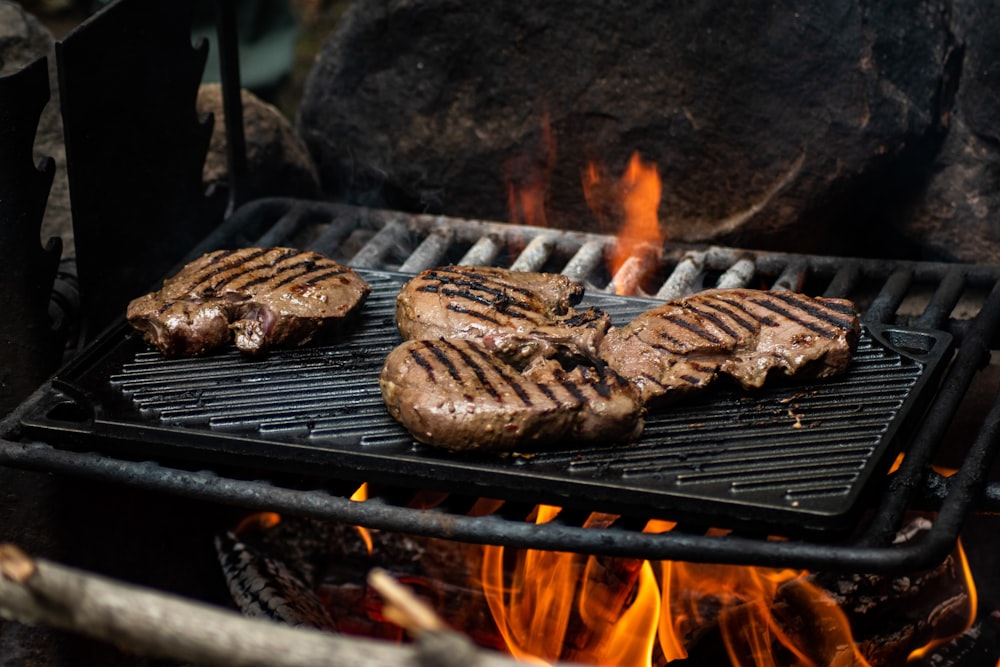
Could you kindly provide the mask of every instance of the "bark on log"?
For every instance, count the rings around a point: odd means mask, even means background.
[[[11,544],[0,544],[0,617],[28,624],[45,624],[115,644],[136,654],[186,661],[207,667],[311,667],[333,663],[341,667],[399,667],[452,664],[457,655],[463,664],[478,667],[515,667],[518,663],[509,658],[470,647],[450,632],[426,632],[411,645],[399,645],[284,626],[268,621],[245,618],[233,612],[79,571],[40,559],[32,559]]]

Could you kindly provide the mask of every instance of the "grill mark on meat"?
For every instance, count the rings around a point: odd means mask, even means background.
[[[428,271],[427,276],[440,280],[444,284],[451,284],[461,287],[468,287],[498,294],[503,294],[505,290],[514,292],[532,299],[535,295],[531,290],[520,285],[503,281],[496,276],[477,272],[473,266],[461,272],[440,270]],[[499,289],[493,285],[500,285]]]
[[[205,292],[215,292],[229,280],[244,275],[247,265],[268,253],[268,249],[255,249],[254,251],[240,255],[236,251],[220,259],[221,265],[214,268],[202,276],[196,275],[191,277],[191,291],[196,291],[200,288]],[[223,275],[223,279],[213,285],[206,285],[209,280]],[[227,261],[221,262],[230,258],[236,260],[231,262]]]
[[[844,315],[848,321],[847,326],[850,326],[856,313],[853,305],[849,303],[845,303],[838,299],[826,299],[823,303],[823,307],[831,311]]]
[[[466,274],[452,274],[448,277],[444,277],[438,272],[428,272],[427,280],[434,279],[440,280],[438,284],[431,283],[420,286],[419,291],[438,293],[444,293],[448,286],[453,286],[457,288],[465,288],[469,291],[478,291],[493,295],[501,300],[509,300],[513,298],[507,292],[513,292],[531,298],[535,296],[530,290],[516,285],[506,283],[470,271]],[[529,307],[525,303],[522,307]]]
[[[769,296],[782,300],[811,315],[817,319],[827,323],[839,330],[850,328],[852,320],[852,312],[835,311],[848,317],[837,317],[831,313],[832,310],[827,303],[804,299],[800,296],[792,294],[776,293],[768,293]]]
[[[483,312],[465,307],[455,303],[448,303],[447,309],[457,313],[471,316],[493,324],[500,325],[499,321]]]
[[[514,318],[521,319],[527,319],[532,313],[530,303],[517,301],[509,295],[497,290],[476,289],[475,287],[469,290],[450,289],[445,285],[426,285],[419,287],[418,291],[441,294],[452,299],[465,299],[491,308],[495,308]],[[474,291],[483,291],[493,296],[492,299],[475,294]],[[520,312],[512,309],[519,309],[527,312]]]
[[[269,283],[268,288],[272,290],[279,288],[295,281],[316,271],[322,271],[313,260],[307,259],[301,259],[295,263],[285,267],[276,266],[276,269],[272,275],[261,275],[243,284],[238,286],[245,289],[265,283]]]
[[[738,300],[717,295],[713,298],[734,308],[744,313],[752,319],[766,326],[778,326],[778,321],[765,315],[762,315],[752,312],[742,303]],[[757,327],[750,325],[749,331],[755,331]]]
[[[269,251],[251,263],[244,263],[244,271],[234,275],[227,276],[225,280],[215,286],[213,290],[217,291],[224,286],[229,291],[238,291],[245,290],[254,285],[259,284],[258,277],[265,283],[302,261],[300,252],[293,249],[284,249],[280,251]],[[293,262],[290,266],[282,266],[290,260]]]
[[[231,250],[221,250],[211,254],[206,259],[206,264],[201,269],[199,273],[191,277],[193,283],[202,281],[226,269],[226,265],[218,266],[231,256],[240,252],[237,248]]]
[[[527,311],[530,311],[530,305],[525,303],[515,301],[508,295],[500,293],[494,295],[494,299],[488,299],[474,294],[470,291],[449,290],[446,288],[441,288],[440,294],[453,298],[463,298],[488,307],[497,309],[514,318],[521,319],[527,319],[529,314],[513,311],[510,308],[515,308]]]
[[[329,271],[321,272],[309,278],[305,281],[305,285],[314,286],[334,277],[343,275],[347,271],[340,269],[330,269]]]
[[[431,342],[428,342],[425,346],[444,368],[455,382],[462,383],[463,379],[457,367],[448,355]],[[436,382],[436,378],[430,378]]]
[[[484,361],[517,395],[525,406],[530,407],[534,404],[528,392],[516,377],[512,377],[504,366],[495,364],[495,358],[486,351],[478,346],[473,345],[468,348]]]
[[[650,343],[650,345],[656,349],[662,350],[673,354],[676,350],[675,348],[685,349],[691,347],[691,344],[687,341],[682,340],[672,335],[666,331],[660,331],[656,333],[660,338],[666,340],[674,346],[672,347],[655,343]]]
[[[607,381],[607,376],[598,372],[597,381],[592,384],[593,390],[601,397],[606,399],[612,396],[612,388]]]
[[[478,364],[463,350],[449,341],[445,340],[441,340],[440,342],[451,349],[473,373],[477,378],[485,391],[499,403],[503,404],[503,395],[494,385],[487,376],[487,372]]]
[[[689,360],[688,363],[691,368],[699,372],[709,375],[715,372],[716,368],[711,365],[701,363],[693,360]]]
[[[693,305],[686,306],[692,311],[711,322],[726,334],[735,339],[739,337],[739,331],[731,327],[723,317],[709,309],[699,308]],[[737,319],[737,323],[744,327],[748,330],[752,330],[748,323]]]
[[[555,378],[564,389],[575,399],[581,403],[587,403],[587,398],[585,392],[568,376],[564,373],[560,371],[555,373]]]
[[[800,313],[804,312],[808,314],[810,312],[794,303],[789,303],[793,308],[787,308],[770,300],[765,298],[759,299],[748,299],[753,303],[768,309],[828,339],[836,339],[840,333],[838,329],[826,326],[813,320],[802,317]]]
[[[558,399],[555,394],[551,389],[546,383],[537,383],[537,387],[545,397],[555,405],[561,405],[561,403]]]
[[[716,345],[723,344],[723,340],[698,323],[689,321],[685,313],[671,313],[665,319],[670,322],[691,333],[697,337]]]
[[[427,373],[429,381],[433,383],[437,383],[437,379],[434,370],[433,365],[422,356],[419,350],[411,349],[410,352],[410,357]]]
[[[177,303],[176,301],[165,301],[161,306],[154,311],[157,316],[161,316],[165,313]]]
[[[739,312],[736,312],[726,304],[716,299],[714,300],[706,300],[702,301],[704,308],[717,311],[725,315],[749,333],[754,332],[757,328],[753,321],[742,317]],[[692,304],[686,304],[686,307],[691,308],[697,312],[702,312]],[[769,319],[766,323],[772,323]]]
[[[273,276],[259,276],[241,286],[244,288],[249,288],[272,281],[280,276],[281,280],[268,286],[271,288],[277,288],[288,284],[309,273],[309,271],[314,267],[308,266],[297,265],[284,270],[280,273]]]

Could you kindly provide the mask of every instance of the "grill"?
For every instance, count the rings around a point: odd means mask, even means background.
[[[61,99],[73,185],[79,276],[100,299],[82,305],[86,329],[104,325],[102,312],[124,286],[151,281],[186,251],[188,260],[212,248],[283,244],[312,249],[359,269],[376,286],[361,326],[345,339],[301,350],[279,351],[253,363],[228,352],[204,360],[166,361],[147,351],[119,319],[0,422],[0,464],[119,483],[242,508],[277,511],[408,533],[507,546],[642,558],[795,567],[834,572],[909,572],[937,564],[951,551],[969,512],[1000,512],[1000,487],[987,478],[1000,441],[1000,401],[981,420],[978,434],[949,451],[959,470],[945,478],[931,468],[974,380],[1000,342],[1000,267],[805,255],[669,244],[609,275],[602,260],[616,241],[608,236],[289,199],[246,200],[242,124],[227,122],[232,186],[225,221],[206,238],[189,212],[203,208],[200,177],[208,127],[187,108],[204,61],[204,49],[192,50],[189,26],[172,3],[119,3],[58,47]],[[792,290],[853,299],[864,314],[865,333],[853,366],[845,377],[817,384],[775,387],[751,395],[722,390],[652,418],[641,442],[632,449],[565,450],[491,459],[445,455],[416,447],[383,412],[372,375],[393,343],[390,300],[402,280],[424,268],[449,262],[560,272],[587,285],[588,302],[608,310],[619,323],[655,302],[714,286]],[[124,251],[135,252],[136,210],[165,235],[152,256],[137,256],[127,275],[106,271]],[[167,138],[148,153],[185,154],[132,169],[120,168],[148,136]],[[893,539],[912,511],[936,511],[933,527],[905,543]],[[238,69],[232,61],[223,71],[227,117],[239,120]],[[135,92],[117,83],[124,80],[156,80],[143,91],[163,95],[136,114]],[[232,15],[219,22],[222,59],[235,56]],[[564,506],[558,517],[540,526],[527,520],[540,502]],[[48,98],[44,66],[29,69],[35,100]],[[597,528],[584,526],[591,512],[613,512],[620,517]],[[669,532],[643,532],[651,517],[677,522]],[[30,140],[8,154],[29,166]],[[349,499],[361,481],[370,484],[368,501]],[[5,266],[28,262],[13,244]],[[110,108],[127,110],[124,118],[108,118]],[[898,468],[888,471],[899,452],[906,454]],[[32,117],[18,135],[31,137]],[[22,212],[0,210],[14,221]]]
[[[613,295],[626,278],[606,274],[602,257],[615,241],[606,236],[283,199],[254,201],[241,207],[189,257],[215,247],[286,244],[317,250],[357,267],[374,286],[362,324],[343,339],[250,361],[233,352],[195,360],[167,360],[150,351],[119,321],[5,420],[0,458],[8,463],[109,479],[221,502],[472,542],[647,558],[791,566],[849,572],[906,570],[932,565],[948,554],[969,511],[995,507],[996,491],[985,478],[997,446],[996,407],[967,451],[957,474],[946,479],[928,469],[975,374],[987,362],[1000,322],[999,270],[983,266],[881,261],[667,245],[660,260],[645,260],[641,278],[627,278],[636,296]],[[461,457],[417,447],[383,410],[375,380],[383,356],[398,340],[391,324],[394,294],[409,274],[448,261],[562,272],[588,285],[587,303],[606,309],[619,324],[662,299],[717,285],[788,289],[854,299],[864,314],[865,333],[852,367],[843,378],[804,385],[777,386],[753,395],[723,390],[652,416],[637,447],[552,451],[527,456]],[[891,543],[908,510],[938,510],[933,529],[904,544]],[[556,520],[539,525],[525,521],[539,502],[565,507]],[[607,528],[582,527],[594,511],[621,515]],[[679,522],[669,533],[645,533],[642,528],[654,517]],[[367,502],[349,500],[360,481],[371,483]],[[897,471],[885,472],[899,450],[907,454]],[[498,499],[485,511],[481,498]]]

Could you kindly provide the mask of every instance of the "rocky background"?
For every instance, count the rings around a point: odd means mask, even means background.
[[[903,5],[870,0],[728,3],[721,0],[667,4],[646,0],[467,3],[450,0],[356,0],[319,52],[302,97],[297,126],[317,162],[325,193],[363,203],[489,219],[507,219],[507,183],[546,183],[546,214],[552,226],[591,230],[597,226],[580,190],[581,173],[590,160],[620,174],[634,150],[657,165],[664,186],[659,218],[668,239],[798,251],[992,262],[998,260],[996,118],[1000,5],[962,0],[921,0]]]
[[[468,3],[451,0],[295,0],[289,4],[299,25],[295,63],[284,81],[248,96],[248,132],[256,195],[317,196],[368,205],[494,220],[510,220],[508,188],[534,187],[543,192],[547,223],[560,228],[613,232],[615,223],[600,222],[585,202],[580,175],[592,163],[614,179],[635,152],[656,167],[664,185],[658,217],[667,240],[820,253],[980,262],[1000,261],[997,128],[1000,5],[966,0],[922,0],[902,6],[866,0],[750,3],[737,7],[720,0],[665,5],[649,0]],[[30,14],[36,11],[56,37],[87,10],[66,0],[3,1],[0,10],[12,14],[2,24],[5,70],[17,64],[9,44],[27,38],[34,53],[52,46]],[[65,188],[58,172],[44,234],[54,228],[72,252]],[[48,113],[40,132],[38,152],[61,159],[57,114]],[[226,178],[220,138],[206,168],[206,184]],[[217,91],[207,90],[200,105],[217,109]]]

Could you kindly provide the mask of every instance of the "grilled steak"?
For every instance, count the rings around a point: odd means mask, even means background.
[[[594,309],[578,312],[571,307],[583,297],[584,286],[559,274],[521,272],[489,267],[447,266],[424,271],[405,284],[397,297],[396,314],[397,325],[404,339],[478,339],[490,350],[510,361],[517,361],[538,355],[549,356],[565,351],[593,358],[597,356],[601,340],[610,327],[610,318],[604,313]]]
[[[357,310],[363,303],[372,288],[350,269],[316,253],[290,248],[247,248],[210,252],[186,265],[174,276],[165,280],[161,289],[133,300],[128,306],[127,319],[132,326],[143,333],[146,340],[170,357],[202,354],[234,340],[237,347],[244,352],[259,353],[271,346],[304,344]]]
[[[600,354],[613,369],[636,385],[645,404],[665,401],[705,388],[721,374],[731,376],[745,388],[760,388],[772,371],[798,377],[827,377],[843,372],[847,367],[860,332],[857,315],[852,303],[844,299],[814,298],[792,292],[776,292],[747,289],[715,289],[663,304],[644,313],[624,327],[611,331],[604,340]]]
[[[639,436],[642,428],[642,407],[636,389],[607,368],[579,364],[566,371],[557,359],[535,357],[525,368],[517,369],[486,349],[478,340],[408,340],[389,353],[380,378],[381,391],[390,414],[405,426],[418,441],[451,450],[506,451],[571,440],[575,442],[599,441],[604,442],[629,441]]]

